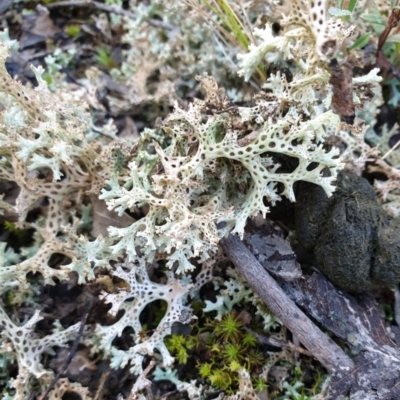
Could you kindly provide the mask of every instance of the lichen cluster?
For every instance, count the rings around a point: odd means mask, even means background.
[[[87,71],[87,93],[56,81],[62,74],[52,74],[50,89],[44,78],[42,68],[32,68],[38,84],[34,89],[10,77],[4,65],[10,48],[0,43],[0,178],[5,186],[19,190],[14,199],[7,193],[2,194],[0,205],[4,220],[15,222],[17,229],[33,231],[31,243],[15,251],[4,243],[0,247],[0,323],[2,334],[0,366],[18,365],[14,379],[0,377],[11,382],[2,389],[3,398],[26,399],[31,391],[44,392],[55,372],[42,364],[55,345],[62,346],[74,340],[80,322],[64,327],[56,320],[52,334],[44,334],[37,329],[44,308],[38,299],[45,286],[75,280],[80,285],[103,282],[106,276],[123,283],[116,290],[103,291],[99,298],[109,307],[109,323],[86,328],[82,342],[96,355],[108,360],[112,369],[129,367],[132,374],[139,377],[130,394],[136,399],[149,383],[150,376],[145,364],[151,359],[157,367],[154,379],[168,379],[191,398],[198,398],[206,388],[205,382],[181,382],[172,370],[175,360],[164,342],[176,325],[195,323],[192,302],[201,299],[200,288],[214,282],[216,294],[213,301],[205,299],[201,310],[206,313],[217,311],[217,322],[240,304],[251,304],[267,332],[276,321],[263,308],[259,300],[237,275],[221,268],[220,239],[229,233],[243,235],[247,220],[261,213],[265,217],[271,208],[284,197],[295,202],[295,182],[304,181],[319,185],[329,197],[333,193],[338,172],[345,167],[360,172],[372,157],[391,180],[375,184],[385,199],[390,190],[398,190],[399,172],[379,158],[379,152],[364,142],[364,135],[374,120],[381,100],[378,70],[350,79],[350,91],[357,119],[353,125],[344,121],[336,103],[337,89],[332,82],[331,58],[344,58],[343,49],[350,47],[358,37],[357,25],[329,15],[326,2],[291,0],[277,32],[272,25],[279,9],[268,3],[268,22],[255,28],[248,51],[236,50],[237,58],[232,63],[226,62],[226,53],[233,55],[232,47],[215,47],[211,32],[192,10],[186,23],[189,6],[174,2],[140,2],[135,10],[138,20],[123,20],[125,40],[133,45],[125,52],[121,69],[109,72],[116,82],[128,89],[122,100],[111,97],[110,106],[113,112],[144,108],[147,103],[170,103],[178,97],[175,92],[200,84],[205,97],[186,104],[176,101],[172,112],[153,129],[145,128],[138,138],[119,138],[112,121],[95,127],[91,113],[96,104],[93,94],[102,79],[94,68]],[[228,86],[234,71],[248,82],[262,65],[268,70],[268,78],[250,102],[237,104],[234,100],[249,99],[247,87],[239,92]],[[228,399],[256,398],[251,382],[256,379],[267,380],[268,370],[257,374],[240,365],[234,371],[240,390]],[[91,228],[98,203],[128,222],[98,234]],[[164,301],[166,308],[155,329],[146,331],[140,319],[145,308],[157,301]],[[88,390],[64,378],[58,381],[49,398],[59,399],[67,390],[79,393],[85,399],[92,399]],[[127,329],[132,330],[133,344],[127,349],[117,348],[116,341]],[[145,85],[152,73],[160,77],[155,89]],[[12,310],[26,307],[34,311],[15,314]],[[69,261],[63,264],[53,262],[60,255]],[[156,26],[151,20],[158,15],[163,24]],[[179,88],[173,85],[179,80],[187,82]],[[168,37],[160,35],[160,28],[168,31]],[[228,280],[222,283],[219,274]]]

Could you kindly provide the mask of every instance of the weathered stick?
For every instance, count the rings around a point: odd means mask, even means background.
[[[281,288],[262,266],[237,236],[228,235],[230,236],[224,239],[220,242],[223,249],[239,271],[253,289],[267,305],[270,309],[326,369],[331,372],[346,369],[349,371],[354,368],[354,363],[336,343],[328,337],[316,326],[312,322],[288,297]]]
[[[86,303],[85,310],[81,318],[81,324],[79,330],[70,350],[68,356],[60,370],[57,374],[53,379],[50,384],[46,389],[44,393],[40,396],[39,400],[45,400],[51,391],[55,386],[57,382],[67,369],[77,351],[80,340],[83,335],[86,322],[88,316],[91,308],[91,303]]]

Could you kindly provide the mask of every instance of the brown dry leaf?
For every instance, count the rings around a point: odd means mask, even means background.
[[[378,51],[376,61],[376,66],[380,69],[381,73],[387,74],[386,75],[386,79],[390,79],[392,76],[396,78],[400,81],[400,71],[398,71],[396,67],[389,61],[382,51]]]
[[[35,13],[25,16],[22,23],[22,33],[20,41],[20,48],[23,49],[27,47],[33,46],[46,41],[47,39],[52,38],[58,33],[60,32],[60,29],[55,26],[49,16],[49,12],[47,8],[40,5],[36,7]]]
[[[107,228],[111,226],[119,228],[124,228],[130,226],[135,220],[126,213],[122,216],[120,216],[114,211],[108,210],[106,204],[103,200],[99,200],[95,195],[90,196],[91,203],[93,207],[93,227],[92,234],[97,237],[101,234],[104,237],[108,235]]]
[[[76,352],[69,365],[65,373],[65,376],[74,381],[77,381],[83,385],[86,386],[92,378],[94,373],[97,369],[96,365],[90,360],[89,355],[89,350],[86,348]],[[51,368],[57,372],[61,370],[69,354],[70,348],[62,348],[58,350],[55,358],[51,360],[50,364]]]
[[[329,399],[343,399],[345,395],[353,399],[400,399],[400,350],[391,339],[382,319],[380,311],[371,295],[366,292],[356,298],[345,294],[335,289],[333,285],[320,273],[315,273],[311,276],[304,278],[296,284],[285,283],[284,289],[287,295],[295,300],[297,304],[323,326],[338,337],[346,341],[353,354],[357,355],[355,368],[351,371],[344,371],[339,369],[333,373],[331,382]]]
[[[124,124],[123,128],[119,131],[118,137],[121,139],[132,139],[139,140],[140,136],[138,132],[138,130],[134,121],[131,117],[125,116],[124,120]]]
[[[381,52],[382,48],[391,32],[393,28],[396,28],[400,21],[400,10],[396,8],[393,8],[389,17],[386,28],[384,29],[379,38],[377,50],[378,53]],[[397,7],[398,1],[398,0],[397,0],[396,5]]]

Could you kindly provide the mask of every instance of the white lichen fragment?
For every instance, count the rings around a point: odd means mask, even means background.
[[[172,326],[176,321],[185,324],[190,323],[192,316],[190,308],[184,305],[184,301],[193,285],[185,285],[176,279],[171,272],[166,272],[167,282],[162,284],[156,283],[150,280],[147,272],[145,260],[138,258],[135,263],[128,263],[118,266],[114,272],[115,276],[125,281],[129,286],[129,290],[114,294],[103,294],[105,302],[113,305],[109,312],[114,315],[123,310],[124,314],[119,321],[110,326],[97,325],[96,332],[100,340],[100,347],[108,353],[111,353],[111,360],[113,368],[123,368],[126,364],[131,364],[131,371],[136,374],[143,372],[142,363],[145,356],[153,356],[155,349],[161,354],[164,366],[171,366],[174,360],[164,344],[164,338],[171,333]],[[140,316],[145,307],[157,300],[164,300],[167,304],[166,311],[158,326],[149,337],[140,336],[143,330],[140,320]],[[113,340],[122,333],[126,327],[130,327],[134,330],[136,344],[127,351],[118,350],[112,344]]]
[[[175,105],[175,111],[164,121],[164,132],[170,140],[171,145],[163,146],[156,142],[153,146],[158,156],[158,173],[155,166],[146,174],[146,164],[130,163],[131,175],[123,187],[116,179],[108,181],[109,189],[103,191],[100,197],[107,201],[109,208],[121,212],[147,203],[149,210],[147,215],[129,227],[121,229],[111,228],[110,232],[118,242],[113,248],[114,254],[120,254],[125,250],[131,258],[135,257],[135,247],[140,246],[150,261],[157,251],[168,253],[168,265],[171,269],[176,263],[178,273],[184,273],[193,269],[190,260],[195,257],[205,260],[211,252],[215,251],[222,233],[227,231],[227,227],[233,228],[233,232],[242,235],[247,220],[260,212],[265,216],[268,211],[265,201],[274,204],[284,196],[294,201],[293,183],[300,180],[312,182],[322,186],[329,197],[333,193],[337,171],[343,167],[336,148],[326,151],[322,145],[329,125],[329,132],[339,129],[340,118],[331,111],[317,114],[314,119],[302,120],[294,106],[271,115],[271,108],[278,111],[280,102],[287,101],[280,95],[268,101],[261,98],[256,100],[256,106],[249,111],[233,107],[231,112],[224,112],[230,105],[229,100],[222,96],[215,81],[207,77],[200,80],[207,93],[205,101],[195,100],[186,110]],[[299,165],[291,172],[279,172],[279,164],[270,156],[276,153],[297,159]],[[251,129],[257,132],[253,139],[245,143],[245,129]],[[222,110],[215,113],[207,113],[207,108]],[[223,222],[225,227],[218,231],[217,226]],[[149,187],[147,181],[153,181]]]
[[[32,377],[39,379],[53,375],[44,368],[40,361],[43,353],[50,351],[52,347],[65,345],[67,341],[74,339],[79,329],[79,323],[71,326],[64,330],[58,330],[54,333],[41,338],[34,333],[35,325],[42,319],[38,310],[34,314],[25,324],[20,326],[15,324],[8,316],[0,306],[0,325],[2,332],[2,351],[9,351],[13,352],[18,363],[18,375],[13,382],[16,392],[15,399],[22,400],[26,399],[30,392],[30,381]],[[10,348],[6,345],[10,342]]]

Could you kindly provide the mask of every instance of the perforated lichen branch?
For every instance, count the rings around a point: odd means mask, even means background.
[[[15,183],[20,189],[15,206],[5,203],[1,208],[17,213],[19,228],[34,228],[41,246],[37,252],[18,264],[5,266],[0,272],[0,285],[2,289],[13,284],[17,281],[26,289],[26,274],[40,272],[46,284],[53,284],[53,278],[68,280],[70,272],[75,271],[79,275],[79,284],[93,278],[93,266],[108,267],[111,254],[108,255],[108,242],[101,237],[93,242],[77,235],[76,228],[68,228],[75,212],[82,212],[82,197],[88,193],[97,193],[104,183],[104,179],[112,175],[114,164],[111,160],[112,154],[101,142],[89,143],[85,136],[91,132],[93,126],[87,104],[72,92],[61,91],[56,93],[51,92],[42,77],[43,68],[32,68],[38,83],[36,88],[25,86],[10,77],[5,67],[5,61],[8,54],[8,47],[0,43],[0,99],[4,109],[0,114],[0,178]],[[60,253],[73,260],[69,265],[53,268],[48,265],[51,257],[54,253]],[[34,208],[43,207],[46,217],[33,223],[26,223],[27,214]]]
[[[86,237],[77,235],[72,228],[65,229],[65,235],[61,238],[50,238],[41,243],[37,252],[33,255],[20,263],[1,267],[0,272],[0,292],[17,284],[21,286],[21,289],[29,287],[26,277],[27,273],[40,273],[44,280],[45,284],[54,285],[54,278],[61,280],[69,280],[71,272],[76,272],[78,277],[78,282],[81,284],[94,278],[94,269],[97,267],[110,268],[110,261],[114,259],[109,249],[110,242],[100,236],[94,241],[89,241]],[[54,268],[49,265],[50,258],[56,253],[61,254],[71,259],[70,263],[66,265],[61,265],[58,269]]]
[[[273,34],[272,25],[267,23],[264,29],[254,29],[254,36],[260,40],[258,45],[251,44],[248,53],[237,55],[240,62],[239,76],[244,76],[246,81],[250,78],[259,63],[265,60],[272,63],[281,60],[292,60],[299,68],[298,74],[305,73],[306,77],[321,72],[328,61],[333,58],[341,43],[354,32],[355,26],[346,29],[341,19],[327,17],[327,0],[309,0],[304,4],[298,0],[290,0],[290,15],[284,15],[280,24],[283,28],[283,32],[278,35]]]
[[[0,153],[2,157],[0,165],[0,178],[15,181],[22,190],[15,204],[20,223],[24,222],[28,212],[39,198],[47,197],[59,202],[68,195],[76,194],[83,190],[97,192],[103,183],[107,168],[98,168],[101,163],[101,147],[98,143],[92,144],[86,142],[85,135],[91,131],[92,125],[90,114],[81,99],[75,98],[72,94],[60,93],[55,94],[49,91],[41,76],[44,72],[42,68],[33,69],[40,85],[35,89],[24,86],[10,77],[3,66],[8,53],[6,46],[0,44],[0,92],[2,103],[6,108],[0,115]],[[45,174],[45,178],[39,176]],[[105,162],[105,166],[110,164]]]
[[[79,329],[79,323],[75,324],[64,330],[55,332],[42,338],[37,337],[34,332],[35,326],[42,318],[37,310],[34,314],[24,325],[20,326],[16,325],[8,316],[0,306],[0,326],[2,330],[3,344],[2,346],[4,350],[11,351],[15,353],[19,368],[18,375],[13,385],[17,391],[16,398],[23,400],[29,397],[29,382],[32,377],[39,379],[50,373],[46,370],[41,363],[41,358],[42,354],[48,351],[54,346],[59,346],[74,338]],[[11,349],[6,348],[8,340],[11,344]]]
[[[153,356],[155,349],[161,354],[164,365],[168,366],[172,364],[174,360],[164,344],[164,338],[171,333],[172,326],[176,321],[187,325],[192,319],[191,309],[183,304],[193,285],[178,281],[171,272],[166,272],[167,282],[160,284],[150,280],[147,272],[145,260],[137,258],[135,263],[120,264],[114,271],[114,275],[123,280],[129,285],[129,290],[114,294],[106,294],[102,296],[106,303],[112,304],[110,311],[111,315],[116,315],[120,310],[125,312],[119,321],[110,326],[97,325],[96,332],[100,340],[100,347],[107,353],[111,353],[112,368],[123,368],[126,364],[131,364],[131,371],[135,373],[142,373],[142,361],[146,355]],[[149,337],[143,338],[141,334],[143,329],[139,318],[145,307],[158,299],[167,302],[167,308],[164,316]],[[112,346],[112,341],[123,332],[126,327],[132,327],[134,331],[136,344],[127,351],[119,350]]]
[[[176,265],[178,274],[193,269],[190,259],[198,256],[203,262],[215,249],[222,235],[229,230],[242,235],[247,218],[255,216],[259,211],[264,215],[269,211],[265,202],[275,204],[283,195],[294,201],[293,183],[300,180],[310,181],[322,186],[328,195],[332,194],[337,170],[343,166],[339,158],[337,149],[325,150],[322,144],[328,132],[338,131],[340,118],[331,111],[315,115],[313,119],[302,119],[298,112],[282,94],[286,90],[284,81],[275,82],[276,92],[268,99],[261,97],[255,99],[257,106],[250,108],[232,106],[212,78],[206,77],[200,80],[207,94],[205,101],[196,100],[185,109],[175,106],[175,111],[165,121],[163,127],[167,139],[163,144],[155,142],[151,145],[158,156],[158,164],[147,170],[142,156],[130,164],[131,175],[123,187],[116,178],[107,182],[110,187],[102,191],[100,198],[106,200],[109,208],[121,212],[145,204],[150,208],[147,215],[127,228],[111,228],[110,233],[118,242],[113,248],[114,254],[122,254],[125,250],[130,257],[135,257],[135,247],[139,245],[148,259],[152,260],[156,253],[166,253],[169,267]],[[275,153],[297,159],[297,165],[292,172],[279,172],[280,165],[272,158]],[[143,142],[137,154],[143,154],[148,143]],[[217,225],[222,222],[226,225],[218,231]],[[248,135],[253,139],[245,140]]]
[[[366,127],[348,129],[336,113],[329,60],[346,52],[343,42],[353,31],[345,22],[327,15],[327,1],[289,0],[290,11],[282,19],[270,1],[266,17],[270,22],[262,29],[254,29],[254,41],[247,54],[239,55],[239,75],[249,80],[258,67],[265,66],[268,78],[261,91],[250,101],[246,87],[230,76],[237,62],[225,63],[236,51],[221,44],[217,51],[212,40],[213,32],[181,2],[139,2],[135,19],[121,22],[129,45],[120,69],[111,72],[121,99],[108,94],[110,115],[117,115],[122,110],[143,113],[151,121],[155,109],[147,110],[146,102],[172,101],[184,86],[194,88],[195,74],[207,70],[214,76],[198,78],[206,94],[203,100],[196,99],[188,105],[176,104],[174,111],[154,129],[145,129],[136,144],[114,136],[112,121],[106,126],[107,136],[100,138],[94,133],[91,111],[85,97],[92,97],[91,106],[104,108],[93,98],[100,73],[92,69],[87,74],[90,93],[61,84],[48,89],[40,68],[32,68],[39,86],[23,85],[10,77],[5,67],[8,48],[0,46],[0,179],[13,182],[20,192],[15,203],[7,203],[8,195],[0,198],[0,211],[16,220],[18,228],[34,230],[34,243],[26,248],[13,250],[0,243],[0,294],[3,301],[18,305],[38,306],[31,293],[42,285],[66,281],[76,272],[78,285],[95,278],[96,268],[114,270],[115,281],[122,280],[128,289],[100,296],[111,306],[110,313],[120,319],[108,326],[98,325],[90,337],[83,338],[93,351],[111,359],[111,369],[129,366],[134,374],[141,374],[144,360],[150,358],[169,372],[174,360],[163,342],[175,323],[189,324],[192,319],[190,301],[205,283],[223,280],[213,276],[213,265],[223,259],[218,250],[220,239],[230,232],[242,235],[248,219],[259,213],[266,215],[270,207],[284,197],[295,202],[294,184],[299,181],[308,181],[321,186],[329,196],[334,189],[337,172],[358,152],[360,165],[372,154],[366,146],[360,146]],[[42,354],[56,344],[63,344],[75,335],[75,326],[40,338],[35,336],[33,328],[40,317],[36,313],[28,323],[19,325],[16,320],[3,315],[3,348],[17,360],[19,376],[14,383],[17,399],[25,400],[32,388],[44,388],[54,374],[39,364]],[[252,302],[267,329],[278,322],[244,283],[227,268],[223,276],[231,278],[216,288],[215,302],[207,301],[203,311],[217,311],[217,319],[243,302]],[[109,228],[109,237],[104,238],[79,228],[85,208],[101,192],[100,199],[121,216],[127,211],[134,222]],[[372,126],[380,92],[376,69],[367,75],[348,80],[353,86],[349,91],[359,117]],[[143,332],[141,313],[155,301],[167,303],[166,313],[153,330]],[[49,398],[60,398],[70,389],[89,399],[88,391],[61,379]],[[231,398],[255,398],[248,373],[240,371],[241,392]],[[200,397],[205,387],[179,381],[175,375],[172,381],[192,398]],[[132,328],[134,343],[127,351],[117,349],[115,339],[126,333],[125,328]],[[377,184],[382,194],[399,190],[399,176],[396,182]],[[145,20],[153,14],[162,17],[164,26],[147,26]],[[149,270],[167,266],[170,270],[159,281]],[[333,146],[336,140],[347,146],[343,158]],[[71,259],[66,266],[53,261],[57,258]],[[273,20],[279,20],[279,33],[272,30]],[[147,384],[142,374],[136,389]],[[201,269],[192,285],[192,271]],[[226,87],[232,101],[218,85]],[[249,24],[258,23],[249,13]]]

